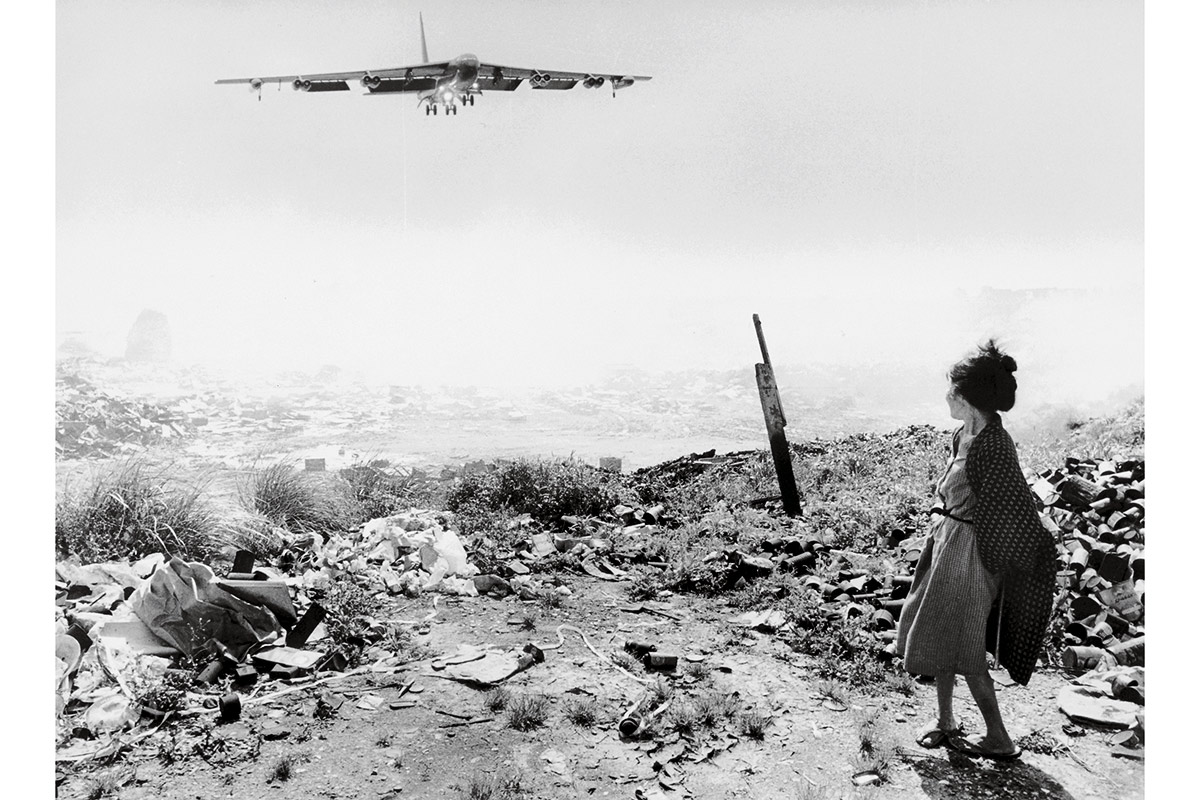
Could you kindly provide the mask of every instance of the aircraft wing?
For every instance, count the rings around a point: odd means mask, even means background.
[[[350,81],[376,84],[374,91],[415,91],[433,87],[437,78],[446,73],[448,62],[441,62],[404,67],[396,67],[373,70],[361,70],[340,72],[223,79],[216,80],[215,84],[247,84],[253,89],[259,88],[265,83],[291,83],[295,88],[306,91],[348,91]]]
[[[607,73],[603,72],[591,73],[532,69],[481,63],[479,67],[477,85],[482,90],[514,91],[522,82],[528,82],[532,89],[543,89],[564,90],[571,89],[582,82],[587,88],[593,88],[608,84],[614,89],[627,87],[638,81],[650,80],[650,76],[641,76]]]

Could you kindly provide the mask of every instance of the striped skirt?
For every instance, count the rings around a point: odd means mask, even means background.
[[[899,621],[897,637],[897,651],[907,672],[918,675],[960,674],[970,675],[987,673],[988,667],[985,648],[986,623],[999,586],[999,580],[984,567],[977,545],[972,524],[946,517],[938,522],[926,543],[914,574],[914,580]]]

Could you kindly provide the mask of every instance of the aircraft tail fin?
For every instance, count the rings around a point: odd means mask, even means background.
[[[426,38],[422,15],[419,11],[419,15],[421,34],[422,55],[423,63],[430,63],[430,61],[427,49]]]

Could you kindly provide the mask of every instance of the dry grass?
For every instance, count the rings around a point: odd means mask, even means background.
[[[206,563],[217,552],[213,537],[217,529],[217,518],[201,496],[207,480],[187,486],[169,479],[165,468],[153,468],[131,459],[95,478],[89,487],[77,494],[65,491],[56,504],[55,545],[60,556],[76,556],[83,563],[139,559],[151,553],[160,553]]]
[[[289,463],[283,462],[254,470],[239,482],[238,491],[239,498],[244,507],[260,514],[276,525],[298,532],[329,532],[347,529],[353,522],[353,507],[343,487],[341,491],[329,482],[328,476],[317,477],[308,475]]]
[[[591,728],[596,724],[599,718],[599,706],[596,700],[592,698],[585,699],[574,699],[567,703],[565,710],[565,716],[574,724],[583,728]]]
[[[549,700],[544,694],[514,694],[507,704],[507,726],[520,731],[529,731],[540,727],[544,725],[549,715]]]
[[[494,713],[504,710],[508,705],[512,697],[512,693],[506,688],[502,687],[498,687],[488,691],[485,695],[484,702],[485,707],[490,711]]]

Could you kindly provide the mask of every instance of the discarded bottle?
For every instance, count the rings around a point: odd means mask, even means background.
[[[639,658],[643,658],[650,653],[657,649],[656,644],[650,642],[629,640],[624,643],[624,647],[625,651]]]
[[[643,719],[641,713],[634,709],[623,716],[618,725],[619,732],[622,736],[629,737],[634,735],[641,726]]]

